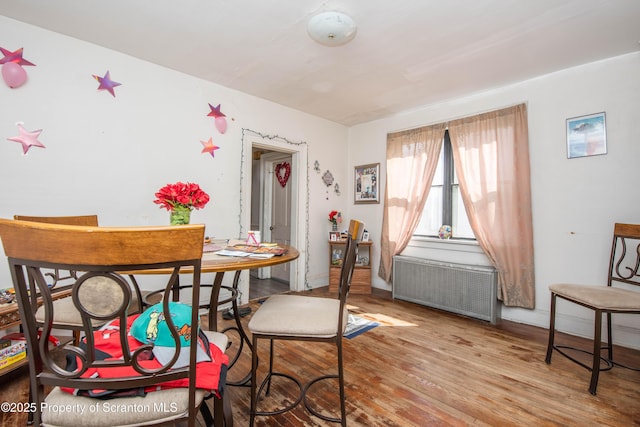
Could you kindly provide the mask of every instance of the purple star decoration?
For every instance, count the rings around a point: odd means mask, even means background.
[[[111,80],[109,71],[107,71],[103,78],[93,74],[93,78],[99,82],[99,86],[97,90],[108,90],[114,98],[115,96],[114,88],[122,84]]]
[[[208,104],[211,110],[207,116],[215,117],[213,118],[225,117],[225,114],[221,112],[221,105],[219,104],[215,107],[214,107],[210,104]]]
[[[23,47],[13,52],[10,51],[1,47],[0,48],[0,52],[5,56],[0,59],[0,64],[4,64],[9,62],[13,62],[19,65],[35,66],[36,65],[28,61],[23,58]]]

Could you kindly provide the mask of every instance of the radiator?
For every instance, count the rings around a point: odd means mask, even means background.
[[[403,256],[395,256],[393,262],[393,298],[412,302],[495,323],[499,316],[499,306],[497,298],[497,273],[493,267],[475,266],[442,262]]]

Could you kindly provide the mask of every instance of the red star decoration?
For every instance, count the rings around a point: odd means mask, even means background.
[[[0,64],[11,62],[15,62],[19,65],[23,65],[34,66],[36,65],[22,58],[23,52],[23,47],[13,52],[10,51],[1,47],[0,46],[0,50],[4,56],[0,61]]]
[[[104,77],[100,77],[96,75],[92,76],[100,83],[98,89],[99,90],[106,90],[111,93],[114,98],[115,96],[114,88],[122,84],[111,80],[109,71],[107,71]]]
[[[212,157],[216,157],[214,151],[220,148],[220,147],[214,145],[212,141],[212,137],[210,137],[208,141],[200,141],[202,144],[204,148],[202,149],[201,153],[210,153]]]
[[[210,104],[208,104],[211,110],[209,114],[206,116],[211,116],[216,118],[221,117],[225,117],[227,116],[220,111],[221,107],[221,105],[219,104],[215,107],[214,107]]]
[[[8,140],[21,143],[23,150],[23,154],[26,155],[29,149],[34,146],[37,147],[46,148],[39,140],[38,142],[38,137],[42,131],[42,129],[31,132],[26,131],[21,124],[18,124],[18,128],[21,135],[9,138]]]

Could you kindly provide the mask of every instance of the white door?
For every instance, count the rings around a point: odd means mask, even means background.
[[[264,219],[263,224],[265,230],[261,232],[269,241],[287,245],[291,245],[291,200],[292,176],[291,165],[292,159],[291,154],[275,153],[264,154],[265,191],[264,204]],[[290,263],[285,263],[271,267],[270,274],[263,275],[289,283],[290,278]]]

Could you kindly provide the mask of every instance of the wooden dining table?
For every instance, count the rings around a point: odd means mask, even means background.
[[[246,344],[252,352],[252,344],[242,325],[238,301],[240,275],[242,271],[267,267],[291,262],[299,258],[299,252],[295,247],[288,245],[277,245],[285,250],[283,254],[265,258],[246,256],[234,256],[220,255],[215,251],[207,251],[207,244],[203,253],[201,267],[201,274],[210,273],[216,273],[212,284],[201,282],[200,288],[211,288],[210,297],[203,303],[202,298],[198,305],[202,309],[207,309],[208,329],[214,331],[218,331],[217,312],[219,306],[231,303],[236,325],[219,332],[227,332],[233,329],[238,333],[241,339],[235,355],[230,355],[229,369],[233,366],[240,356]],[[144,270],[128,272],[133,281],[136,275],[155,274],[171,274],[171,270],[155,269],[157,270]],[[163,290],[159,290],[147,294],[144,299],[145,305],[151,305],[160,301]],[[179,289],[193,286],[189,284],[181,284],[179,280],[173,284],[173,301],[179,301],[180,294]],[[234,273],[232,286],[222,286],[225,273]],[[250,378],[250,373],[240,381],[229,383],[233,385],[245,385]],[[226,289],[230,294],[220,301],[221,289]],[[192,269],[181,269],[181,273],[190,274]]]

